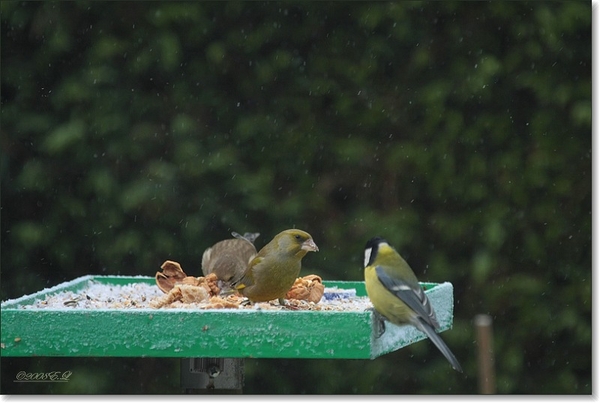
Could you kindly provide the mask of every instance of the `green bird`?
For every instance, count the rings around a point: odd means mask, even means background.
[[[449,362],[455,370],[462,372],[462,368],[454,355],[436,331],[440,326],[437,321],[435,312],[423,289],[419,285],[418,280],[410,266],[384,238],[374,237],[368,241],[365,248],[364,263],[365,267],[364,272],[366,290],[376,312],[392,323],[397,325],[410,324],[426,334]]]
[[[263,302],[278,299],[283,306],[285,296],[292,286],[299,275],[301,268],[301,260],[310,250],[315,252],[319,250],[312,237],[309,233],[298,229],[288,229],[277,234],[269,243],[265,245],[251,261],[246,271],[242,277],[234,286],[241,294],[253,302]]]

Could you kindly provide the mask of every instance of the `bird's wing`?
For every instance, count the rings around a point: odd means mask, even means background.
[[[255,267],[259,264],[265,259],[263,258],[265,257],[256,255],[250,259],[249,264],[249,270],[250,270]]]
[[[250,259],[248,268],[244,274],[239,281],[232,283],[233,287],[240,290],[246,287],[254,284],[254,280],[253,271],[254,267],[260,263],[261,263],[264,258],[260,256],[255,256]]]
[[[404,281],[390,277],[381,265],[375,268],[378,279],[384,286],[388,290],[412,309],[424,322],[429,324],[435,329],[439,328],[435,313],[431,304],[424,291],[420,286],[414,287]]]

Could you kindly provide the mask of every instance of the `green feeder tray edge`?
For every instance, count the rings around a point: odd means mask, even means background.
[[[80,291],[86,288],[91,280],[106,284],[121,285],[140,282],[155,284],[154,277],[132,276],[98,276],[88,275],[33,294],[4,302],[0,305],[1,327],[1,345],[0,352],[2,357],[52,356],[71,357],[200,357],[249,358],[372,359],[424,339],[425,335],[412,326],[396,326],[386,321],[386,332],[380,337],[376,336],[374,319],[371,311],[317,311],[218,309],[80,309],[69,307],[63,309],[37,308],[20,309],[21,305],[30,305],[48,295],[64,291]],[[435,310],[442,331],[451,329],[453,319],[453,287],[450,282],[438,283],[421,283]],[[357,296],[366,296],[364,282],[324,281],[325,287],[338,287],[344,289],[356,289]]]

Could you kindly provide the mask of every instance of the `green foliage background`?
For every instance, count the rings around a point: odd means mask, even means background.
[[[422,342],[372,361],[300,360],[246,360],[246,393],[477,393],[476,347],[471,319],[480,312],[494,317],[498,393],[591,393],[591,4],[586,2],[1,2],[2,118],[1,142],[2,218],[2,301],[87,274],[153,275],[165,259],[177,259],[188,273],[199,275],[202,251],[231,232],[260,231],[259,248],[279,231],[293,226],[310,232],[322,251],[304,258],[303,274],[317,273],[327,280],[362,280],[362,250],[369,237],[383,235],[404,255],[422,281],[451,281],[455,287],[455,327],[442,335],[462,362],[466,374],[456,374],[430,342]],[[2,359],[2,393],[179,393],[178,359]],[[78,380],[64,384],[16,385],[14,375],[19,371],[72,370]]]

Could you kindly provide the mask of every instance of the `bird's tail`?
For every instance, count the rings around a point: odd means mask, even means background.
[[[423,331],[440,351],[449,362],[455,370],[462,373],[463,371],[461,366],[456,358],[449,348],[442,339],[437,333],[432,326],[428,324],[423,321],[419,320],[421,326],[418,326],[419,329]]]

